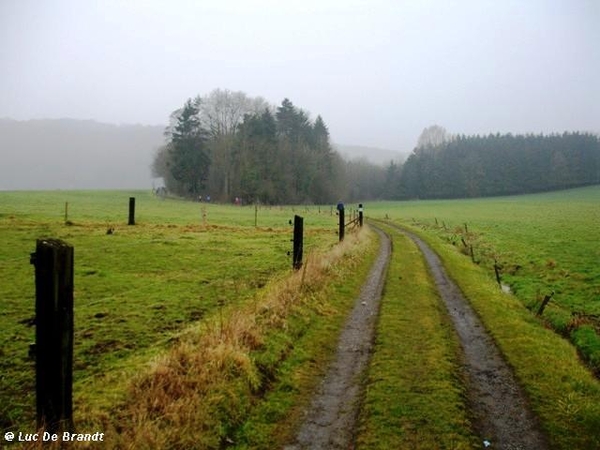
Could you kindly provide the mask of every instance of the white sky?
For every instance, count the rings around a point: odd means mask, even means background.
[[[334,142],[385,147],[402,151],[411,150],[423,128],[436,123],[453,133],[600,131],[600,0],[493,0],[489,1],[311,0],[291,1],[261,0],[0,0],[0,117],[21,119],[69,117],[115,123],[166,124],[169,114],[189,97],[206,94],[216,88],[240,90],[278,104],[286,97],[315,116],[320,113],[328,125]]]

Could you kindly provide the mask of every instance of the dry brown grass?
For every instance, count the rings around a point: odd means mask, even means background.
[[[245,420],[253,404],[261,398],[269,382],[255,362],[253,354],[264,348],[268,334],[276,330],[286,330],[290,316],[301,313],[308,304],[320,313],[327,314],[324,286],[339,277],[344,266],[355,264],[371,235],[367,230],[347,235],[344,242],[333,247],[327,254],[310,254],[302,269],[282,279],[270,282],[260,297],[240,309],[224,306],[219,313],[180,333],[171,349],[166,353],[156,358],[140,373],[129,381],[127,400],[107,410],[88,408],[81,422],[86,428],[103,430],[106,437],[101,448],[121,449],[170,448],[209,449],[220,448],[227,444],[233,430]]]

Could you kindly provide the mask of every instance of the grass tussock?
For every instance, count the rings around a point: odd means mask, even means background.
[[[204,449],[221,448],[233,444],[236,431],[246,420],[253,407],[264,397],[277,376],[277,369],[284,362],[294,345],[294,341],[307,329],[310,320],[307,310],[320,315],[334,313],[325,300],[326,286],[343,274],[343,267],[350,267],[358,262],[372,235],[365,230],[347,236],[344,242],[335,246],[328,253],[310,255],[302,269],[268,284],[261,295],[254,300],[240,305],[222,305],[218,312],[180,333],[170,349],[154,359],[142,372],[135,375],[128,384],[127,394],[119,405],[101,410],[88,409],[86,416],[78,420],[80,428],[104,430],[106,438],[102,448],[185,448]]]

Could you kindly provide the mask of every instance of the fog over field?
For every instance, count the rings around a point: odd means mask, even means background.
[[[38,120],[24,121],[0,120],[0,149],[2,149],[2,163],[0,167],[0,190],[41,189],[90,189],[123,188],[152,188],[150,167],[155,149],[164,141],[163,132],[165,127],[133,125],[123,126],[68,119],[59,120]]]
[[[142,1],[8,0],[0,2],[0,118],[22,121],[66,118],[104,123],[70,123],[74,128],[60,136],[22,138],[17,123],[2,121],[0,189],[149,186],[149,164],[171,112],[181,107],[187,99],[220,88],[260,96],[274,106],[286,98],[310,113],[312,119],[321,114],[335,143],[383,149],[400,154],[410,153],[423,129],[436,123],[458,134],[519,133],[547,133],[569,131],[600,132],[600,49],[600,2],[594,0],[466,1],[343,1],[312,0],[277,2],[272,0]],[[52,183],[43,183],[44,168],[62,174]],[[43,136],[43,124],[29,122],[36,136]],[[133,165],[141,169],[136,173],[119,168]]]

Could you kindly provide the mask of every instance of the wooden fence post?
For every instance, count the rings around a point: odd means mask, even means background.
[[[303,249],[303,218],[295,214],[294,221],[293,244],[293,267],[296,271],[302,267]]]
[[[339,204],[341,205],[338,205],[339,219],[339,242],[343,241],[344,237],[345,229],[345,212],[343,204]]]
[[[203,205],[201,209],[202,221],[202,225],[205,226],[207,225],[207,215],[206,206]]]
[[[536,315],[540,317],[543,313],[545,308],[554,295],[555,293],[553,290],[550,294],[545,296],[538,310]]]
[[[71,431],[73,427],[72,410],[73,317],[73,276],[74,248],[68,244],[56,239],[38,239],[35,252],[31,256],[31,262],[35,267],[36,305],[35,309],[36,337],[35,345],[36,373],[36,403],[38,428],[45,427],[47,431],[53,433],[63,430]]]
[[[493,266],[495,274],[496,280],[500,289],[502,289],[502,285],[500,273],[500,267],[498,264],[496,259],[494,259],[494,266]]]
[[[359,222],[359,226],[362,227],[363,227],[363,207],[362,203],[358,205]]]
[[[135,197],[130,197],[129,200],[129,214],[128,225],[135,225]]]

